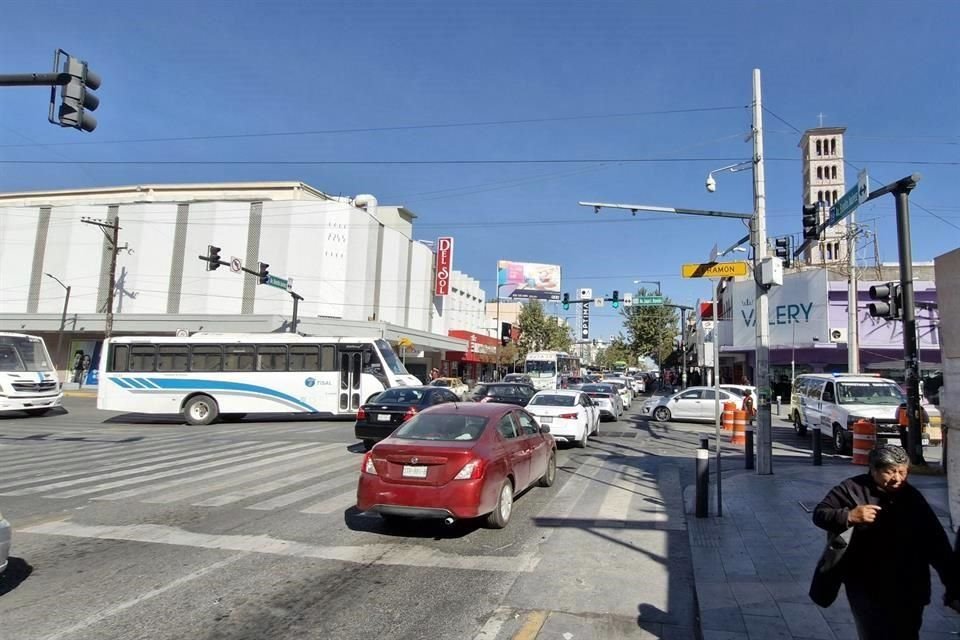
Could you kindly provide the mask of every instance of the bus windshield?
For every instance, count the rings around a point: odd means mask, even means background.
[[[397,356],[388,342],[381,339],[374,342],[388,368],[394,375],[409,375],[409,374],[401,360]]]
[[[556,363],[552,361],[538,360],[528,360],[526,362],[525,369],[526,373],[541,377],[547,377],[556,375]]]
[[[53,371],[53,367],[42,340],[35,338],[15,336],[0,336],[0,371],[7,371],[14,372]]]

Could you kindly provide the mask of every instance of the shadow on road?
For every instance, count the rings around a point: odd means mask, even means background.
[[[21,420],[27,417],[31,418],[34,420],[41,420],[44,418],[56,417],[66,415],[70,412],[67,409],[61,406],[52,407],[47,411],[42,414],[32,415],[24,411],[11,411],[0,414],[0,421],[7,420]]]
[[[451,525],[446,525],[439,519],[430,519],[398,518],[387,521],[378,516],[366,515],[355,507],[350,507],[344,513],[344,521],[348,528],[354,531],[370,533],[391,537],[420,538],[430,538],[436,540],[462,538],[480,529],[480,520],[471,520],[457,521]]]
[[[10,557],[7,568],[0,576],[0,597],[11,591],[17,587],[31,575],[33,567],[21,558],[14,557]]]

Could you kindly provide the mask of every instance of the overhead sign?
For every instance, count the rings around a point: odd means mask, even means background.
[[[602,297],[598,297],[594,299],[594,305],[599,308],[603,307],[604,305],[604,298]]]
[[[502,260],[498,262],[498,291],[505,291],[507,296],[512,298],[533,299],[552,301],[557,301],[561,299],[561,269],[559,265],[517,262]]]
[[[848,216],[867,200],[869,193],[869,180],[866,171],[864,170],[858,174],[858,184],[849,190],[830,208],[828,224],[834,224]]]
[[[711,278],[719,278],[739,276],[746,276],[749,272],[749,266],[747,262],[737,261],[739,262],[718,262],[696,263],[688,263],[682,265],[682,276],[685,278],[698,278],[702,277]]]
[[[632,293],[625,293],[623,296],[623,307],[629,307],[634,305],[634,297]]]
[[[450,281],[452,266],[452,259],[454,239],[451,237],[442,237],[437,239],[436,265],[435,296],[447,296],[450,292]]]
[[[581,339],[585,340],[589,339],[590,331],[590,321],[589,317],[590,311],[590,301],[585,301],[581,303]]]
[[[242,263],[240,258],[236,257],[231,257],[230,262],[230,270],[233,272],[238,273],[242,271]]]
[[[661,305],[664,303],[664,299],[662,296],[650,295],[642,295],[634,298],[633,303],[635,305],[641,306],[648,305]]]
[[[286,279],[271,275],[268,275],[268,278],[266,284],[273,287],[288,290],[288,282]]]
[[[593,298],[592,288],[581,288],[579,291],[579,300],[589,300]]]

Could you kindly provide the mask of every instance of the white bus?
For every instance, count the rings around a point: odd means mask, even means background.
[[[524,371],[530,377],[534,387],[539,390],[558,389],[563,387],[565,378],[580,375],[580,361],[578,357],[562,352],[550,351],[528,353],[525,360]]]
[[[43,415],[53,407],[61,405],[63,397],[62,388],[53,363],[42,339],[36,336],[14,333],[0,333],[0,412],[17,411],[24,411],[30,415]]]
[[[389,387],[420,385],[420,381],[408,372],[387,341],[377,338],[299,336],[294,334],[196,334],[189,337],[119,337],[108,340],[102,353],[97,405],[99,409],[150,414],[182,414],[187,423],[195,425],[209,424],[218,418],[232,422],[252,413],[308,413],[326,417],[352,416],[367,399]]]

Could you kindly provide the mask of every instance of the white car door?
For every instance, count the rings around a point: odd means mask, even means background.
[[[680,394],[671,402],[669,406],[672,416],[678,418],[700,418],[700,406],[702,395],[702,390],[690,390]]]
[[[586,412],[588,428],[592,430],[599,420],[599,408],[595,406],[591,398],[585,394],[579,394],[579,404],[583,407]]]

